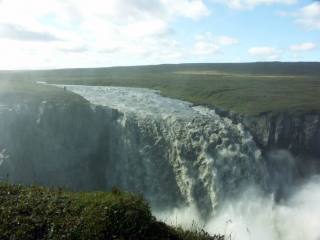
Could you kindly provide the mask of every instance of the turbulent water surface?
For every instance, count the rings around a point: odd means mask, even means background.
[[[114,155],[119,158],[114,160],[120,162],[122,170],[134,161],[138,165],[132,165],[132,169],[127,169],[130,172],[142,170],[141,174],[146,178],[146,184],[150,184],[150,189],[142,189],[148,198],[159,198],[158,193],[151,193],[152,189],[163,188],[168,185],[176,185],[183,202],[190,204],[195,204],[199,207],[213,208],[228,194],[235,194],[244,184],[261,182],[266,175],[260,152],[249,133],[245,131],[240,124],[234,125],[231,120],[219,117],[214,111],[203,107],[194,107],[189,103],[160,96],[157,92],[145,89],[110,87],[98,87],[68,86],[67,89],[81,95],[93,104],[111,107],[122,113],[118,120],[119,124],[117,134],[120,138],[120,146],[114,146],[113,149],[120,147],[119,151],[115,151]],[[172,172],[172,176],[165,176],[167,172]],[[170,181],[168,184],[161,181]],[[164,193],[166,195],[171,192]]]
[[[190,224],[194,220],[200,223],[210,232],[218,232],[229,235],[233,239],[319,239],[319,226],[320,212],[316,209],[310,212],[310,207],[319,199],[320,194],[311,196],[312,191],[319,193],[318,179],[312,180],[296,190],[284,202],[276,203],[273,196],[270,192],[271,186],[275,184],[275,179],[281,186],[286,179],[279,174],[270,173],[263,158],[250,133],[245,130],[241,124],[235,124],[229,119],[221,117],[212,110],[203,107],[195,106],[187,102],[162,97],[158,92],[146,89],[114,87],[78,86],[66,86],[67,89],[84,97],[93,104],[115,109],[118,113],[112,131],[110,154],[113,163],[110,171],[106,170],[110,186],[117,185],[124,189],[143,193],[152,204],[155,212],[159,217],[173,224]],[[280,165],[285,168],[282,173],[291,171],[291,165]],[[311,220],[310,224],[303,223],[307,219]],[[296,229],[289,229],[292,225]]]

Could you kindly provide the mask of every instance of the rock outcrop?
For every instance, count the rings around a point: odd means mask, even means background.
[[[243,124],[249,128],[257,143],[266,150],[276,148],[288,149],[289,151],[298,156],[301,155],[308,155],[320,158],[320,113],[287,112],[280,113],[265,113],[255,117],[250,117],[244,118]]]
[[[264,156],[267,156],[271,152],[280,150],[289,152],[295,159],[298,171],[302,177],[309,174],[319,173],[320,169],[320,112],[285,111],[281,112],[266,112],[253,116],[243,115],[219,109],[218,111],[220,115],[231,118],[236,123],[242,123],[245,127],[252,135],[256,143],[262,151]]]

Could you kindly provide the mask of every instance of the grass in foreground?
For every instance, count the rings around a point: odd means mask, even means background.
[[[4,183],[0,185],[0,239],[3,240],[21,239],[26,240],[38,240],[42,239],[59,240],[88,240],[125,239],[149,239],[158,240],[162,239],[183,240],[223,240],[223,236],[209,236],[205,231],[186,231],[168,226],[165,224],[157,221],[152,215],[148,205],[142,198],[129,193],[122,192],[115,190],[109,193],[101,192],[83,193],[67,192],[60,190],[56,190],[39,187],[26,187],[15,185],[10,185]]]

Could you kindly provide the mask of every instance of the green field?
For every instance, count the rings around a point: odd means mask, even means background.
[[[41,71],[1,71],[0,80],[20,81],[27,82],[46,81],[51,83],[119,86],[142,87],[160,90],[162,95],[189,101],[196,104],[222,108],[245,114],[258,114],[263,112],[296,111],[320,111],[320,63],[287,63],[272,62],[266,63],[222,64],[192,64],[127,67],[100,68],[94,69],[68,69]]]

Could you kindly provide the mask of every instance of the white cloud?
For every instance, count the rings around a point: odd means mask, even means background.
[[[226,46],[233,45],[238,43],[238,40],[235,38],[227,36],[219,36],[213,41],[219,45],[224,46]]]
[[[280,51],[275,48],[267,46],[259,46],[257,47],[253,47],[248,50],[249,54],[253,57],[258,60],[265,60],[272,61],[277,60],[280,58],[279,53],[280,55]]]
[[[169,11],[174,14],[177,14],[181,16],[188,17],[194,19],[198,19],[204,16],[208,16],[210,13],[209,9],[206,6],[202,0],[173,0],[175,1],[169,0],[162,0],[162,3],[169,8]]]
[[[294,52],[299,52],[310,51],[316,48],[316,44],[315,44],[311,42],[308,42],[304,43],[293,45],[290,46],[290,50]]]
[[[228,36],[217,36],[215,37],[211,32],[207,32],[197,36],[194,45],[194,54],[199,55],[204,55],[202,56],[209,55],[213,55],[219,53],[221,53],[223,47],[233,45],[238,43],[238,39]]]
[[[212,42],[202,41],[196,41],[194,45],[194,54],[199,55],[212,55],[218,53],[220,50],[220,46],[217,45]]]
[[[297,23],[301,24],[303,26],[307,29],[310,30],[320,30],[320,3],[318,2],[314,2],[302,8],[297,12],[294,15],[296,19]]]
[[[292,12],[286,11],[277,11],[278,15],[286,17],[290,17],[294,18],[296,23],[302,26],[304,29],[309,30],[320,30],[320,1],[316,1],[314,2],[309,4],[295,11],[290,11]]]
[[[215,0],[213,1],[219,2],[225,4],[229,7],[235,9],[243,10],[246,9],[252,9],[260,5],[283,4],[281,5],[291,5],[297,3],[297,0]]]
[[[22,41],[38,41],[45,42],[56,41],[58,40],[54,35],[47,32],[42,32],[32,31],[18,25],[5,23],[0,23],[0,38],[15,40]]]
[[[88,48],[85,46],[76,46],[78,47],[66,48],[61,48],[60,50],[66,53],[83,53],[88,51]]]
[[[104,1],[100,0],[52,0],[48,1],[38,0],[23,1],[19,0],[1,0],[0,5],[0,25],[5,26],[0,33],[0,42],[2,49],[13,48],[17,51],[12,51],[12,62],[0,57],[0,68],[10,67],[15,68],[27,67],[33,63],[33,67],[42,67],[46,63],[51,67],[88,66],[92,64],[111,65],[143,64],[158,59],[165,61],[164,55],[175,61],[181,57],[182,49],[174,39],[174,31],[171,27],[173,22],[178,18],[188,18],[192,20],[197,20],[210,14],[204,0],[111,0]],[[24,41],[25,44],[15,43],[16,40]],[[42,40],[41,44],[32,44],[37,41]],[[25,59],[29,59],[26,64]],[[53,41],[57,39],[62,41]]]

